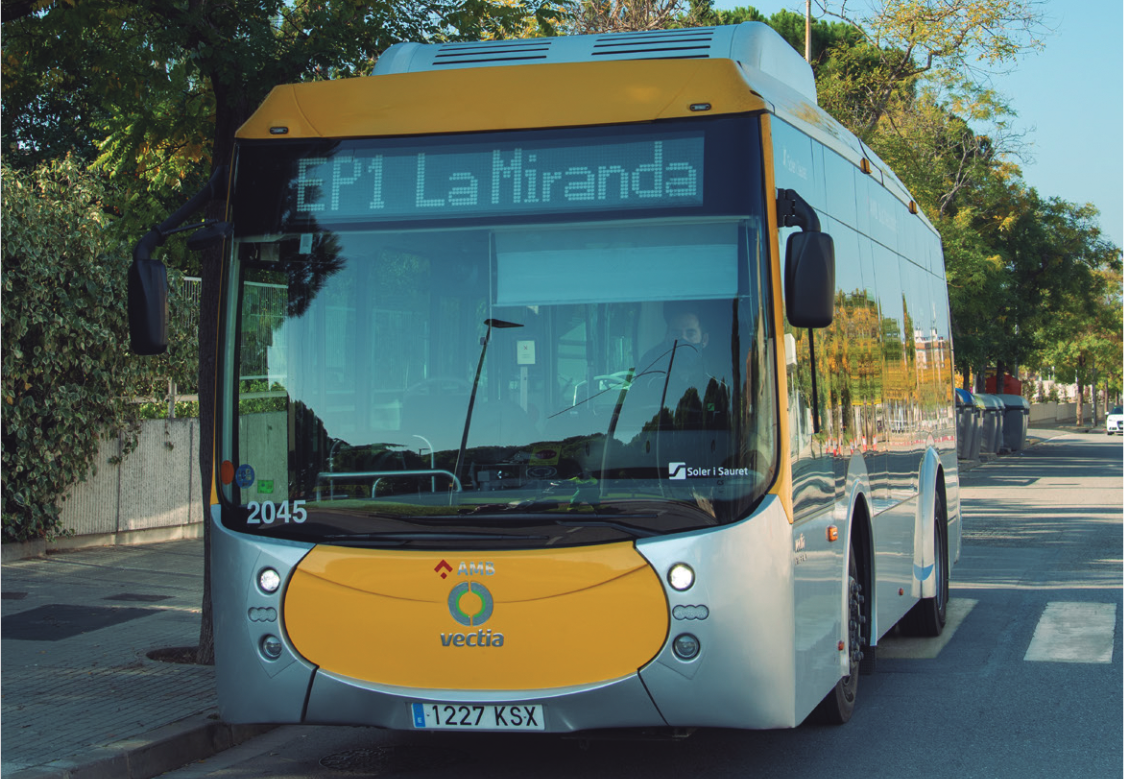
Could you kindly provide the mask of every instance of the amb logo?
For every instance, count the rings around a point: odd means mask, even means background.
[[[494,600],[489,590],[481,583],[474,581],[460,583],[453,587],[448,597],[447,603],[450,614],[456,622],[464,626],[478,628],[491,618],[494,608]],[[442,646],[450,647],[499,647],[504,645],[504,634],[487,629],[479,629],[475,632],[463,633],[440,633]]]

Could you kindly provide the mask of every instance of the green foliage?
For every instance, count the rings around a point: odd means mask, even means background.
[[[186,386],[194,385],[194,346],[178,274],[172,273],[170,353],[159,359],[139,359],[127,353],[126,283],[129,252],[105,207],[117,194],[104,176],[83,170],[74,159],[68,158],[25,172],[2,168],[3,387],[3,538],[10,541],[51,536],[58,532],[58,504],[70,486],[96,468],[95,458],[101,438],[133,430],[142,413],[130,399],[139,395],[165,395],[169,375]]]
[[[125,401],[133,381],[144,376],[149,367],[126,354],[125,287],[126,251],[112,236],[101,206],[107,194],[103,182],[84,173],[75,162],[68,160],[22,174],[5,167],[2,172],[3,327],[3,540],[50,537],[59,529],[56,503],[70,485],[83,478],[91,467],[100,436],[130,427],[136,417]]]
[[[138,404],[138,416],[145,420],[168,418],[168,402],[145,402]],[[199,401],[176,401],[174,405],[174,415],[176,419],[199,418]]]
[[[693,20],[696,26],[713,26],[737,24],[748,21],[763,22],[767,19],[756,8],[749,6],[737,7],[730,10],[715,9],[713,0],[690,0],[688,18]]]
[[[1034,355],[1032,367],[1049,371],[1061,381],[1077,384],[1079,388],[1090,386],[1104,390],[1108,397],[1119,397],[1124,385],[1124,310],[1121,306],[1121,283],[1119,252],[1104,263],[1109,269],[1095,271],[1088,287],[1064,300],[1064,315],[1052,318],[1041,330],[1041,346]]]
[[[265,380],[244,380],[239,382],[239,414],[244,415],[256,413],[283,412],[288,411],[288,398],[284,386],[278,382],[271,384]]]

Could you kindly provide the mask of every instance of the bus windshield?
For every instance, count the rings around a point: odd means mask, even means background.
[[[777,419],[761,217],[712,217],[458,226],[454,223],[425,230],[378,224],[237,237],[227,318],[229,329],[223,438],[225,523],[233,529],[342,545],[476,548],[589,544],[714,526],[744,518],[764,494],[776,475]]]

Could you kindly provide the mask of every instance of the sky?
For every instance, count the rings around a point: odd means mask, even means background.
[[[1043,36],[1044,50],[1021,55],[1008,74],[993,76],[992,87],[1005,96],[1016,115],[1011,121],[1012,130],[1023,135],[1025,150],[1015,162],[1022,170],[1023,180],[1044,198],[1057,197],[1077,204],[1092,203],[1100,210],[1100,226],[1106,238],[1119,247],[1124,247],[1124,46],[1124,4],[1119,0],[1040,0],[1038,4],[1050,31]],[[751,5],[768,17],[782,8],[804,14],[804,0],[716,0],[715,7],[722,9]],[[989,128],[976,126],[977,132],[987,132]]]

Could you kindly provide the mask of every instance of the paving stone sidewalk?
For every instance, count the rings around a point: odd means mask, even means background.
[[[223,741],[225,727],[216,719],[213,667],[157,662],[146,657],[151,650],[197,644],[203,577],[203,544],[201,538],[148,545],[87,548],[3,564],[0,578],[2,625],[0,636],[0,775],[6,778],[42,777],[153,776],[161,760],[175,763],[162,770],[199,758],[208,748],[199,741]]]

